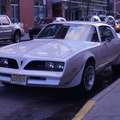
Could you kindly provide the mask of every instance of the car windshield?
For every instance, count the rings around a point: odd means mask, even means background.
[[[101,21],[105,21],[105,18],[107,17],[99,17]]]
[[[43,29],[43,31],[36,37],[39,39],[43,39],[41,38],[48,39],[60,39],[71,40],[86,41],[88,40],[90,33],[90,32],[92,28],[92,26],[90,25],[82,25],[78,24],[80,25],[72,24],[73,25],[69,24],[71,25],[67,24],[69,25],[65,24],[52,24],[47,26]]]

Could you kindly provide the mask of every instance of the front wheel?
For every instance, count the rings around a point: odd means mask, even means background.
[[[93,89],[95,85],[95,75],[96,77],[95,72],[94,63],[92,62],[87,62],[87,64],[85,66],[82,77],[82,80],[79,86],[78,86],[80,90],[80,92],[84,93],[88,93],[93,90]]]
[[[30,40],[34,39],[33,38],[33,35],[29,35]]]
[[[21,38],[20,32],[16,31],[14,34],[13,43],[17,43],[20,42]]]
[[[3,82],[1,82],[4,86],[11,87],[13,85],[8,83]]]
[[[120,72],[120,64],[116,65],[113,65],[112,67],[112,71],[116,74],[120,73],[119,70]]]

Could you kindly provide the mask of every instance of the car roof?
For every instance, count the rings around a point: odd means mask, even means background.
[[[110,26],[106,24],[101,22],[97,22],[85,21],[64,21],[60,22],[54,22],[49,24],[79,24],[88,25],[99,26],[103,25]]]

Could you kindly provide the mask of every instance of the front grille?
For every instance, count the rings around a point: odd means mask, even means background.
[[[45,62],[41,61],[33,61],[29,63],[25,66],[25,68],[23,69],[28,70],[45,70]]]
[[[5,59],[9,60],[8,61],[8,64],[4,64],[0,62],[0,67],[4,67],[9,68],[18,69],[19,68],[16,60],[8,58],[0,58],[0,60]]]

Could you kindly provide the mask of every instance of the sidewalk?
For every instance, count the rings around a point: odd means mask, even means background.
[[[24,33],[26,34],[20,39],[23,40],[30,40],[29,35],[28,33]]]
[[[117,80],[104,90],[88,101],[78,113],[73,119],[74,120],[120,120],[120,78]]]

